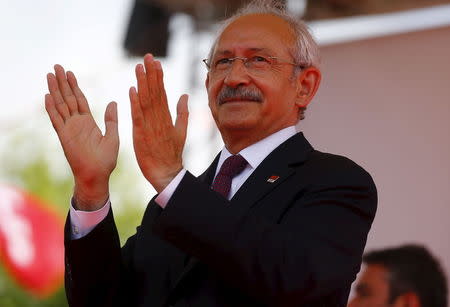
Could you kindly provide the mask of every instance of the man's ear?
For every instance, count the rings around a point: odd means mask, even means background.
[[[315,67],[308,67],[301,71],[301,73],[296,77],[297,91],[297,98],[296,103],[298,107],[306,107],[314,97],[319,87],[321,80],[321,73],[319,69]]]
[[[420,300],[417,294],[413,292],[408,292],[401,295],[395,299],[393,306],[396,307],[422,307],[420,301]]]

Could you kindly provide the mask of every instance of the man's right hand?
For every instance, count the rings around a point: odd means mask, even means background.
[[[106,131],[104,136],[95,122],[89,108],[88,102],[79,88],[74,74],[70,70],[66,73],[61,65],[55,65],[55,74],[51,73],[47,75],[48,86],[50,94],[45,94],[45,107],[54,128],[58,136],[68,162],[72,170],[75,182],[74,201],[76,209],[88,211],[97,210],[105,204],[109,196],[109,178],[116,165],[119,146],[117,107],[115,102],[108,103],[105,113],[105,121]]]

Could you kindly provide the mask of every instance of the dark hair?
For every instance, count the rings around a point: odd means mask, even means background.
[[[389,278],[389,303],[393,303],[396,298],[405,293],[412,292],[416,294],[419,298],[422,306],[431,307],[447,307],[447,294],[448,294],[446,277],[437,259],[423,246],[410,244],[398,247],[374,251],[366,254],[363,258],[364,263],[369,264],[376,264],[384,266],[388,270]]]

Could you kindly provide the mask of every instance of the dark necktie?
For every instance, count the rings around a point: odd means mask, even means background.
[[[246,166],[248,162],[240,155],[232,155],[225,160],[222,165],[219,172],[215,178],[213,183],[211,187],[214,191],[216,191],[228,199],[228,196],[230,192],[232,179],[237,175],[243,171]]]

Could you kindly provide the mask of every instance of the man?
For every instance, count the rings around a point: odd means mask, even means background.
[[[359,270],[363,249],[376,209],[376,190],[370,175],[352,161],[342,157],[315,151],[295,126],[318,89],[321,75],[317,67],[317,47],[304,25],[273,4],[256,1],[226,22],[206,62],[209,68],[205,83],[208,93],[210,109],[226,146],[202,176],[196,178],[183,168],[182,155],[188,118],[187,96],[183,95],[178,102],[176,123],[172,124],[164,89],[161,64],[150,55],[144,56],[144,64],[136,66],[137,88],[130,88],[134,149],[142,173],[159,194],[150,202],[136,234],[121,249],[109,201],[108,181],[117,159],[118,144],[116,104],[111,102],[105,111],[106,132],[103,136],[90,115],[89,108],[73,74],[56,65],[54,74],[47,75],[50,94],[46,95],[46,108],[74,175],[75,186],[69,218],[66,225],[66,290],[70,306],[345,306],[351,284]]]
[[[356,288],[356,297],[349,303],[348,307],[386,307],[390,306],[395,307],[447,307],[447,284],[445,275],[437,260],[431,254],[426,248],[416,245],[406,245],[382,250],[373,251],[365,255],[363,261],[367,265],[359,279]]]

